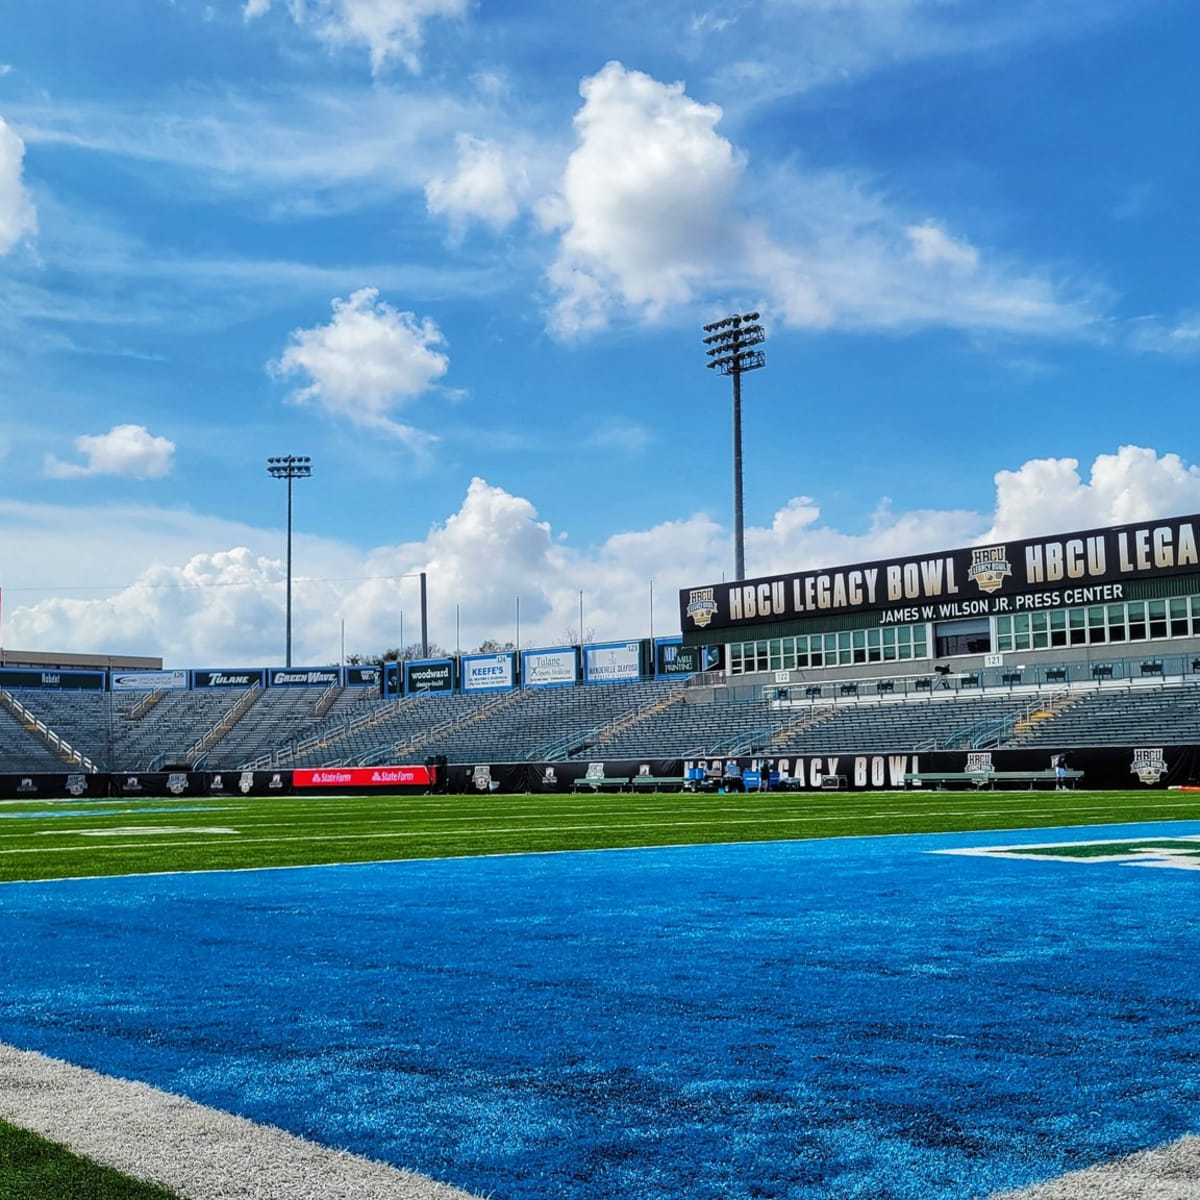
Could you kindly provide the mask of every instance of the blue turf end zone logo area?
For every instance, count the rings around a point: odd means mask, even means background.
[[[1142,838],[1048,843],[1039,845],[968,847],[938,850],[933,853],[994,858],[1007,858],[1044,861],[1200,870],[1200,835],[1159,838]]]

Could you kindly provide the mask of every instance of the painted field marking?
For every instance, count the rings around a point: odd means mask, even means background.
[[[1084,840],[1003,846],[938,849],[930,853],[973,857],[1022,859],[1028,861],[1098,864],[1190,870],[1200,870],[1200,835],[1181,835],[1170,837],[1148,837]]]
[[[427,1200],[479,1200],[460,1189],[350,1153],[332,1150],[270,1126],[253,1122],[140,1083],[110,1077],[35,1053],[0,1044],[0,1117],[127,1175],[154,1182],[189,1200]]]
[[[238,834],[238,830],[228,827],[133,826],[124,827],[61,830],[55,829],[38,831],[38,836],[72,837],[152,836],[186,834],[212,834],[229,835]]]

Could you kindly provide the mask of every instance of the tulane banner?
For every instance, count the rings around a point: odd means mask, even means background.
[[[210,688],[245,688],[264,685],[267,673],[265,668],[246,669],[238,668],[225,670],[197,670],[192,672],[193,688],[199,690]]]
[[[553,687],[573,685],[577,681],[579,670],[577,648],[572,646],[523,652],[521,656],[522,683],[525,688]]]

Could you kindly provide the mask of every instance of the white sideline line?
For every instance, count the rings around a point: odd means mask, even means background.
[[[480,1200],[474,1195],[423,1176],[320,1145],[140,1083],[108,1077],[40,1054],[0,1044],[0,1118],[129,1176],[155,1183],[191,1200]]]
[[[1171,1143],[1022,1189],[993,1194],[990,1200],[1195,1200],[1200,1193],[1200,1138],[1190,1135]]]

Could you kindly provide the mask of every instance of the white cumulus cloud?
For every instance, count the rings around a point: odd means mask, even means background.
[[[124,424],[115,426],[104,434],[78,436],[73,444],[86,461],[81,463],[64,461],[51,454],[45,457],[44,470],[49,477],[62,479],[104,475],[143,479],[161,478],[172,470],[175,444],[167,438],[153,435],[142,425]]]
[[[470,651],[486,639],[517,641],[524,647],[553,645],[578,628],[581,597],[585,628],[604,641],[679,630],[678,589],[719,580],[731,562],[729,531],[711,514],[697,513],[614,534],[598,546],[576,547],[531,500],[476,477],[458,508],[420,540],[370,549],[301,534],[296,538],[293,598],[294,660],[315,665],[338,660],[343,622],[348,652],[376,653],[399,643],[419,641],[418,572],[427,572],[430,639],[444,649]],[[0,501],[0,559],[5,565],[5,644],[14,648],[161,655],[173,666],[274,663],[282,660],[285,599],[283,531],[237,526],[164,509],[30,506]],[[747,564],[751,575],[843,565],[1020,537],[1053,534],[1200,511],[1200,468],[1173,454],[1127,445],[1096,457],[1085,470],[1075,458],[1037,459],[998,473],[992,510],[924,509],[898,512],[881,499],[867,529],[850,533],[824,522],[817,499],[793,497],[764,525],[746,528]],[[46,587],[45,562],[55,562],[55,588]]]
[[[23,181],[24,142],[1,117],[0,119],[0,254],[7,254],[24,238],[32,236],[37,230],[36,210]]]
[[[287,10],[296,24],[307,29],[332,48],[361,45],[368,49],[373,73],[379,74],[390,59],[398,60],[414,73],[420,70],[419,51],[422,45],[424,25],[433,18],[457,18],[466,15],[467,0],[287,0]],[[242,13],[247,21],[263,16],[271,9],[271,0],[246,0]]]
[[[558,187],[538,206],[542,222],[560,238],[547,276],[553,295],[550,327],[566,337],[601,329],[619,317],[652,320],[699,297],[724,297],[723,304],[750,304],[787,325],[806,328],[897,329],[942,325],[966,330],[1077,337],[1096,319],[1096,296],[1085,287],[1064,283],[977,246],[932,217],[916,222],[884,199],[879,184],[842,172],[805,169],[801,161],[757,168],[719,129],[722,110],[689,97],[682,83],[665,83],[613,61],[580,85],[583,102],[575,117],[576,145],[567,158]]]
[[[557,296],[553,322],[563,333],[572,334],[604,325],[615,301],[654,317],[667,306],[688,302],[698,281],[711,274],[729,237],[723,226],[744,163],[730,142],[715,131],[722,110],[690,99],[681,83],[665,84],[613,61],[579,85],[583,103],[574,120],[578,140],[566,163],[559,190],[541,209],[545,224],[562,232],[557,257],[548,274]]]
[[[459,134],[456,139],[457,159],[454,175],[433,177],[425,189],[427,208],[430,213],[444,216],[460,231],[469,220],[479,220],[499,230],[511,224],[519,214],[521,199],[528,185],[523,165],[518,161],[511,161],[502,148],[490,141],[467,134]]]
[[[268,368],[278,376],[304,375],[310,382],[292,394],[297,403],[315,404],[331,415],[370,429],[380,430],[414,444],[427,441],[430,436],[394,419],[394,412],[427,391],[446,373],[450,361],[441,348],[445,341],[435,321],[398,310],[380,298],[376,289],[363,287],[346,299],[334,299],[329,324],[293,331],[289,347]]]

